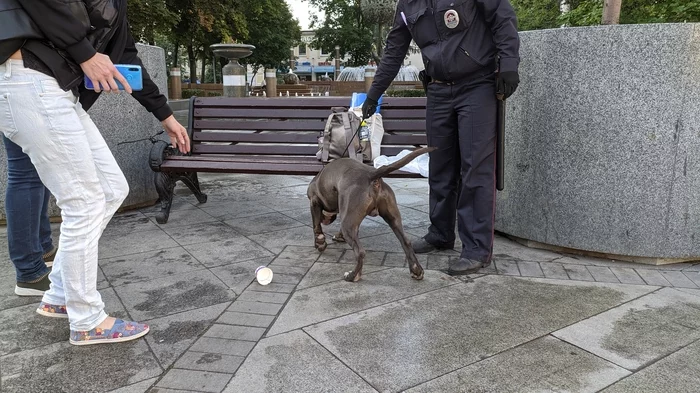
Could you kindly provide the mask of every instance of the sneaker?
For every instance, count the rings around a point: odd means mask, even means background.
[[[50,286],[49,274],[48,273],[41,278],[33,282],[28,283],[26,282],[17,282],[15,289],[15,294],[19,296],[43,296],[44,292],[48,290]]]
[[[44,254],[43,255],[43,259],[47,267],[52,267],[55,256],[57,252],[57,247],[53,246],[52,250],[49,251]]]
[[[436,246],[429,242],[424,238],[420,238],[415,240],[411,243],[413,249],[415,253],[419,254],[428,253],[437,250],[446,250],[453,249],[455,245],[449,246],[444,246],[440,247]]]
[[[85,345],[105,343],[117,343],[136,339],[146,335],[149,331],[149,326],[145,324],[117,319],[111,329],[104,329],[96,328],[89,331],[70,331],[70,343],[74,345]]]
[[[36,310],[37,313],[44,316],[56,318],[68,318],[67,310],[65,305],[54,305],[42,302],[41,302],[39,306]]]

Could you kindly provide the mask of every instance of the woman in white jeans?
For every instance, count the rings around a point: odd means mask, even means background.
[[[108,317],[104,310],[104,304],[97,289],[98,251],[99,240],[109,221],[127,196],[129,189],[125,178],[99,131],[72,90],[64,90],[53,76],[25,67],[22,51],[18,51],[0,66],[0,132],[17,145],[29,156],[41,180],[55,197],[62,214],[61,234],[59,246],[49,278],[51,282],[49,290],[45,292],[37,312],[48,317],[68,318],[71,330],[69,342],[76,345],[117,342],[135,339],[148,333],[148,325]],[[130,94],[131,89],[107,56],[98,53],[79,65],[98,87],[114,86],[114,79],[119,80]],[[174,145],[184,152],[189,151],[189,140],[183,127],[170,114],[162,123]]]

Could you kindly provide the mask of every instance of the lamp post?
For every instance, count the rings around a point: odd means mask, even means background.
[[[336,45],[335,48],[335,75],[334,80],[338,81],[337,80],[340,72],[340,58],[339,52],[340,48],[339,45]]]

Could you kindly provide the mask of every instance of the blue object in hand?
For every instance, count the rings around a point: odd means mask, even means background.
[[[143,89],[143,77],[142,70],[141,66],[137,65],[119,64],[114,64],[117,69],[124,77],[127,81],[133,91],[139,91]],[[85,75],[84,78],[85,86],[87,89],[94,90],[94,86],[92,81]],[[120,90],[124,90],[124,87],[118,80],[114,79],[119,89]],[[101,90],[104,90],[104,86],[100,86]]]

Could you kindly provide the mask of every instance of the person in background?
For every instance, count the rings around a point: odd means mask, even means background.
[[[117,81],[152,114],[160,120],[173,145],[185,153],[189,152],[190,142],[186,131],[175,119],[165,99],[144,69],[143,91],[134,92],[113,63],[142,65],[126,20],[126,0],[90,0],[71,2],[60,0],[23,0],[20,4],[36,25],[45,39],[25,39],[9,40],[0,43],[0,131],[29,157],[41,181],[55,197],[62,214],[61,235],[53,266],[47,279],[50,283],[37,310],[39,314],[50,317],[68,318],[70,326],[70,343],[76,345],[120,342],[138,338],[148,333],[149,327],[144,324],[116,319],[107,315],[100,294],[97,290],[98,248],[99,239],[108,223],[128,194],[128,183],[99,131],[86,111],[97,99],[101,91],[118,92]],[[94,91],[86,89],[83,82],[85,75],[94,83]],[[27,26],[10,26],[5,28],[20,31]]]
[[[425,68],[420,76],[426,90],[427,102],[426,126],[428,145],[439,148],[429,154],[429,182],[430,190],[429,207],[431,224],[426,235],[411,244],[416,253],[425,253],[438,249],[453,249],[455,241],[455,218],[462,244],[461,257],[449,266],[447,273],[454,275],[469,274],[491,263],[494,236],[496,139],[497,127],[497,92],[508,98],[518,87],[519,43],[516,15],[508,0],[468,0],[457,2],[450,0],[398,0],[393,26],[387,38],[385,51],[362,109],[365,119],[375,112],[379,98],[397,75],[412,40],[420,47]]]

